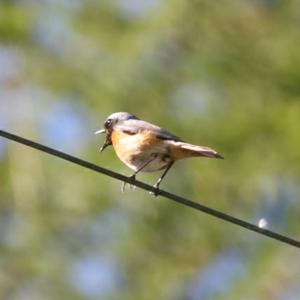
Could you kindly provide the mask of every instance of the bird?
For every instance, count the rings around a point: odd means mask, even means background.
[[[104,124],[104,128],[96,131],[95,134],[107,134],[103,145],[100,149],[100,153],[109,146],[112,145],[119,159],[126,165],[134,171],[130,178],[134,181],[138,173],[143,172],[152,172],[165,170],[153,186],[157,194],[160,185],[163,179],[177,160],[193,157],[202,157],[223,159],[224,157],[215,150],[211,148],[188,143],[175,135],[160,127],[149,122],[140,119],[131,113],[125,112],[116,112],[108,116]],[[126,183],[124,183],[122,189],[124,192]]]

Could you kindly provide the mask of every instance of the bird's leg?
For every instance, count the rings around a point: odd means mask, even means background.
[[[137,174],[141,171],[149,164],[155,159],[157,158],[157,154],[152,154],[150,159],[146,163],[141,166],[130,176],[128,177],[133,181],[134,181],[136,177]],[[123,182],[122,188],[122,192],[125,192],[125,189],[127,182]],[[130,188],[135,187],[135,186],[130,184]]]
[[[166,175],[174,163],[174,161],[171,161],[161,176],[154,185],[153,187],[154,187],[156,191],[155,192],[151,192],[149,193],[155,196],[157,196],[157,192],[159,189],[160,184],[162,180]]]

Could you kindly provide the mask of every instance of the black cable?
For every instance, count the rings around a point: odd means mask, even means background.
[[[184,205],[206,213],[218,218],[263,235],[290,245],[300,248],[300,242],[296,240],[269,230],[265,229],[253,224],[216,210],[192,201],[190,200],[163,190],[156,190],[154,187],[126,176],[120,174],[89,162],[70,155],[46,146],[24,138],[2,130],[0,130],[0,136],[28,146],[76,164],[111,177],[136,186],[143,189],[177,202]]]

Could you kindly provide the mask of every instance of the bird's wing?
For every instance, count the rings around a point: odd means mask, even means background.
[[[182,141],[180,138],[165,130],[161,128],[160,127],[150,123],[142,120],[131,119],[120,123],[121,124],[117,124],[115,129],[120,130],[127,133],[132,135],[146,131],[153,133],[157,138],[165,140]]]

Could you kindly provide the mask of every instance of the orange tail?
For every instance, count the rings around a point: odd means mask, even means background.
[[[224,158],[213,149],[208,147],[195,145],[187,143],[182,142],[172,141],[171,147],[170,148],[171,156],[175,159],[181,159],[191,157],[199,157],[218,158],[222,159]]]

